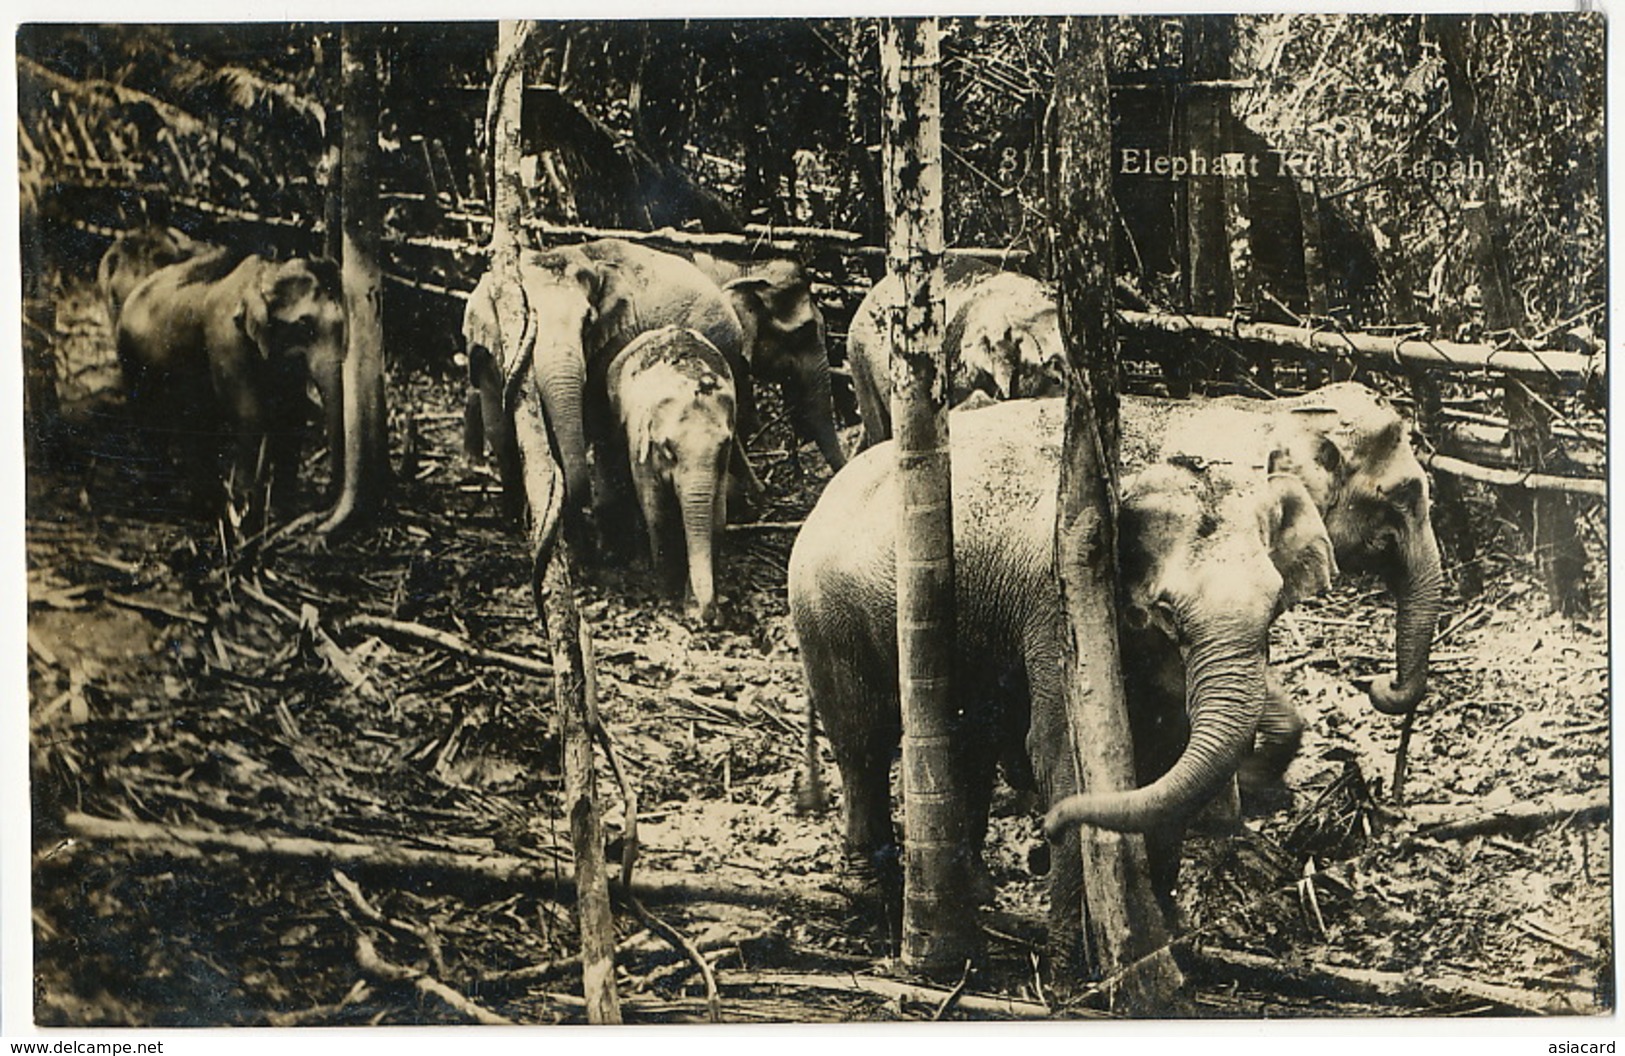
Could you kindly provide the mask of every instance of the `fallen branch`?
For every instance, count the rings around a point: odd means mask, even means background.
[[[546,678],[552,678],[553,668],[549,663],[477,646],[452,633],[415,623],[368,615],[356,615],[344,620],[339,627],[339,633],[359,633],[404,640],[442,650],[478,663],[506,668],[520,673]]]
[[[384,959],[366,936],[358,934],[356,940],[356,960],[363,972],[378,981],[392,983],[409,983],[422,993],[437,998],[448,1006],[479,1024],[496,1026],[517,1025],[513,1020],[488,1010],[423,972],[394,964]]]
[[[710,964],[690,940],[674,927],[652,914],[635,895],[623,892],[623,899],[625,903],[643,924],[685,956],[696,966],[701,975],[705,988],[708,1009],[711,1023],[723,1023],[720,995],[715,974]]]
[[[924,1005],[939,1006],[952,994],[952,990],[870,976],[850,975],[841,976],[799,973],[758,972],[754,973],[728,973],[724,979],[729,985],[786,987],[842,993],[870,994],[892,1000],[906,1001]],[[961,993],[955,1001],[956,1006],[970,1012],[1000,1015],[1018,1019],[1050,1019],[1052,1012],[1041,1004],[1010,998]]]
[[[1516,804],[1495,810],[1450,814],[1456,808],[1416,805],[1407,809],[1407,815],[1418,824],[1417,835],[1435,839],[1458,839],[1487,834],[1509,834],[1527,831],[1567,819],[1584,822],[1599,821],[1610,817],[1611,808],[1607,792],[1557,797],[1546,802]]]
[[[156,603],[111,592],[104,592],[102,596],[109,603],[115,606],[147,614],[157,615],[178,622],[186,622],[198,626],[207,626],[209,622],[208,618],[197,613],[185,611]]]
[[[330,664],[336,673],[365,700],[374,704],[384,704],[384,699],[366,674],[349,654],[332,639],[321,625],[319,614],[314,605],[306,603],[302,605],[300,617],[301,630],[308,634],[318,654]]]
[[[1320,963],[1300,965],[1270,957],[1213,947],[1192,950],[1194,957],[1220,969],[1231,979],[1241,978],[1273,993],[1292,988],[1301,993],[1344,1001],[1361,1000],[1384,1003],[1449,1005],[1463,1003],[1488,1004],[1530,1015],[1572,1015],[1579,1011],[1557,998],[1518,988],[1482,982],[1449,972],[1429,970],[1426,978],[1413,978],[1398,973],[1344,967]]]
[[[353,908],[365,918],[376,924],[412,938],[423,944],[435,971],[441,975],[448,974],[441,947],[432,929],[419,927],[407,921],[388,917],[368,900],[358,884],[341,870],[335,869],[332,874],[335,883],[349,899]]]

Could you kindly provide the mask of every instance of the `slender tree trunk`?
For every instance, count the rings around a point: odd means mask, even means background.
[[[373,515],[382,500],[389,474],[384,376],[384,348],[382,318],[381,215],[378,193],[378,132],[379,92],[375,28],[357,22],[342,26],[342,277],[346,315],[347,344],[343,369],[344,437],[342,456],[335,452],[334,467],[343,474],[338,501],[321,530],[332,533]]]
[[[1110,131],[1103,20],[1071,17],[1063,23],[1054,92],[1050,200],[1056,204],[1054,249],[1063,331],[1069,352],[1066,423],[1055,528],[1056,565],[1066,620],[1063,657],[1066,710],[1080,786],[1085,790],[1122,790],[1137,786],[1117,637],[1116,539],[1119,361],[1112,319],[1112,245],[1109,229],[1096,218],[1111,215]],[[1169,1010],[1184,981],[1166,948],[1167,933],[1150,885],[1144,837],[1086,828],[1082,833],[1087,919],[1101,974],[1109,977],[1144,957],[1145,962],[1122,978],[1110,995],[1114,1010],[1137,1015]]]
[[[1521,330],[1527,321],[1507,267],[1506,239],[1499,206],[1496,157],[1471,73],[1474,44],[1469,18],[1462,16],[1430,16],[1425,24],[1437,40],[1451,99],[1451,109],[1457,133],[1457,161],[1477,165],[1489,175],[1479,180],[1468,180],[1464,189],[1464,222],[1475,253],[1487,327],[1492,330]],[[1587,609],[1585,552],[1576,527],[1573,510],[1566,495],[1518,494],[1504,497],[1529,523],[1535,564],[1546,589],[1551,609],[1572,615]],[[1505,403],[1514,452],[1520,464],[1543,471],[1557,450],[1550,435],[1549,417],[1519,380],[1509,380],[1505,387]]]
[[[571,540],[559,539],[545,568],[533,568],[537,605],[547,629],[555,675],[554,701],[560,712],[566,782],[564,811],[569,821],[576,864],[577,905],[582,943],[583,985],[589,1023],[620,1023],[621,1015],[614,973],[615,933],[607,880],[591,735],[597,721],[589,674],[588,630],[580,616],[573,590]],[[520,129],[526,46],[535,32],[534,22],[501,22],[499,28],[496,68],[491,89],[493,220],[491,267],[503,276],[498,325],[502,338],[505,377],[509,372],[509,357],[520,354],[527,310],[520,282],[522,188],[519,175]],[[504,413],[519,417],[516,428],[532,519],[548,493],[561,491],[562,468],[557,464],[540,410],[540,393],[531,379],[520,385],[517,395],[524,408],[504,407]]]
[[[897,613],[906,843],[904,857],[903,961],[922,971],[957,972],[980,938],[969,894],[963,789],[958,786],[949,678],[955,632],[951,482],[947,410],[948,365],[943,361],[943,253],[940,80],[937,21],[926,18],[887,20],[881,47],[885,102],[883,159],[889,224],[888,269],[903,284],[901,303],[890,320],[893,386],[892,407],[897,465]]]

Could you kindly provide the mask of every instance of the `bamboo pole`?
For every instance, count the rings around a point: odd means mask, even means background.
[[[905,825],[902,960],[909,966],[929,972],[957,972],[981,939],[968,895],[964,800],[957,787],[950,688],[954,633],[953,537],[946,379],[950,376],[941,341],[944,328],[941,127],[938,25],[934,18],[887,20],[881,47],[884,108],[883,163],[889,235],[888,269],[904,291],[890,318],[897,488],[896,599]]]

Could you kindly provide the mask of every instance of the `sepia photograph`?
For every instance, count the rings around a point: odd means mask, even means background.
[[[15,24],[22,544],[15,650],[26,653],[26,784],[0,820],[26,859],[27,1001],[32,1028],[1265,1020],[1539,1020],[1581,1032],[1616,1015],[1610,689],[1605,17],[1578,11],[1485,14],[1295,13]]]

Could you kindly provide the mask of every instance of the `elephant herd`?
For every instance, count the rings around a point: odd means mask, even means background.
[[[1193,401],[1166,417],[1123,397],[1124,449],[1157,452],[1122,484],[1119,528],[1120,636],[1139,788],[1120,792],[1079,789],[1062,701],[1062,605],[1054,573],[1053,530],[1064,408],[1065,355],[1054,298],[1034,279],[954,258],[946,272],[944,341],[953,357],[951,417],[956,608],[951,749],[970,841],[957,882],[984,893],[988,883],[980,851],[995,774],[1038,792],[1049,810],[1045,829],[1065,846],[1051,871],[1051,942],[1062,953],[1080,940],[1078,825],[1146,833],[1155,889],[1168,906],[1188,820],[1239,779],[1245,789],[1279,785],[1303,726],[1268,672],[1269,627],[1295,601],[1323,589],[1341,569],[1376,572],[1397,598],[1396,674],[1367,688],[1378,711],[1403,715],[1422,699],[1443,583],[1426,479],[1401,416],[1366,387],[1344,382],[1293,399]],[[788,600],[809,694],[807,798],[818,797],[814,728],[825,730],[842,778],[845,862],[853,873],[895,899],[899,882],[889,780],[901,733],[897,673],[888,311],[900,295],[889,279],[870,290],[851,324],[846,350],[863,423],[862,451],[848,462],[835,421],[824,321],[804,268],[784,259],[742,265],[610,239],[522,254],[515,283],[488,271],[468,299],[462,323],[470,373],[463,444],[471,456],[489,448],[515,512],[527,514],[539,566],[560,523],[595,549],[641,523],[653,565],[705,623],[717,619],[716,547],[724,519],[762,496],[745,448],[760,426],[755,383],[777,384],[798,437],[815,443],[834,473],[801,530],[788,563]],[[100,268],[133,410],[148,425],[189,409],[221,420],[235,439],[225,461],[236,484],[268,478],[285,495],[299,440],[278,424],[305,413],[307,384],[323,401],[331,451],[341,446],[344,319],[336,271],[320,260],[274,262],[195,243],[176,232],[148,228],[120,238]],[[561,481],[538,472],[542,459],[562,467]]]

